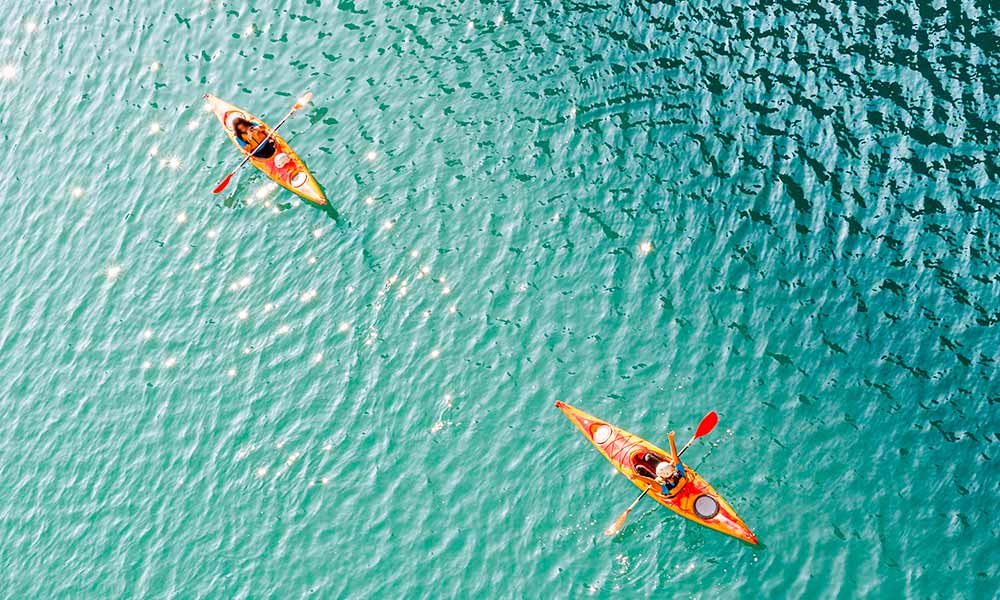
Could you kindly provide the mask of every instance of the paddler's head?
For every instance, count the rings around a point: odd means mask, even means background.
[[[251,125],[247,120],[239,117],[235,117],[233,121],[233,128],[236,134],[241,135],[246,134],[249,129],[250,129]]]
[[[672,463],[666,461],[662,461],[656,465],[656,476],[663,479],[670,479],[678,475],[678,472],[676,468]]]

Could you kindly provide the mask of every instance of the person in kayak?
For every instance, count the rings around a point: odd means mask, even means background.
[[[233,127],[237,140],[241,147],[256,158],[263,159],[267,159],[274,155],[276,149],[272,139],[268,139],[268,132],[266,128],[259,124],[251,122],[241,117],[238,117],[233,120]]]
[[[672,461],[668,460],[664,460],[658,463],[655,470],[656,474],[655,481],[661,485],[661,495],[668,496],[680,490],[686,482],[685,476],[686,472],[680,458],[676,448],[674,432],[669,432],[669,440],[672,457]]]

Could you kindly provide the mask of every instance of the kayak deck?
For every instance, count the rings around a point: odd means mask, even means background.
[[[292,150],[281,136],[275,133],[271,135],[270,141],[274,143],[275,151],[270,157],[264,159],[251,156],[250,162],[274,181],[283,187],[305,199],[320,206],[328,206],[326,197],[319,185],[299,156]],[[204,97],[231,140],[245,157],[249,154],[238,142],[232,123],[237,117],[260,124],[270,133],[270,128],[260,119],[250,113],[207,93]]]
[[[556,405],[599,451],[642,491],[652,484],[649,495],[662,505],[682,516],[707,527],[753,544],[758,544],[756,537],[728,503],[713,487],[685,463],[685,482],[679,490],[673,490],[669,497],[661,494],[661,486],[655,482],[648,455],[665,460],[670,454],[636,435],[610,424],[561,401],[557,401]]]

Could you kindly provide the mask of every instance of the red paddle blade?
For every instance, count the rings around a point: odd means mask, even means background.
[[[227,187],[235,172],[231,172],[213,191],[214,194],[217,194]]]
[[[703,419],[699,425],[694,436],[695,439],[701,437],[712,431],[718,422],[718,414],[714,411],[710,411]]]

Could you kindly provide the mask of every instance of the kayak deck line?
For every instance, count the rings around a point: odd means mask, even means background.
[[[555,405],[619,471],[641,490],[653,485],[648,495],[672,511],[694,522],[752,544],[758,544],[756,536],[746,525],[727,501],[705,480],[696,472],[684,463],[686,473],[684,485],[667,495],[662,494],[660,486],[655,482],[655,476],[645,463],[647,455],[664,458],[669,457],[670,453],[631,433],[595,417],[562,401],[556,401]],[[641,465],[648,475],[637,470]]]

